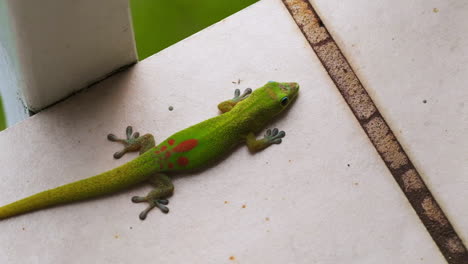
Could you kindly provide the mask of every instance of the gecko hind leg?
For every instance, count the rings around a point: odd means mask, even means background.
[[[129,125],[126,130],[126,139],[121,139],[113,134],[108,134],[107,139],[113,142],[118,142],[124,145],[124,148],[120,151],[114,153],[114,158],[117,159],[121,158],[125,153],[130,152],[139,151],[140,154],[142,154],[148,150],[155,146],[155,142],[154,137],[150,134],[146,134],[142,136],[137,132],[133,133],[133,128]]]
[[[142,220],[146,219],[147,215],[152,209],[156,207],[160,209],[164,213],[168,213],[170,209],[164,205],[168,205],[169,201],[166,198],[172,195],[174,190],[174,187],[170,179],[167,175],[159,173],[151,178],[150,182],[155,188],[151,191],[145,197],[137,196],[132,197],[132,202],[136,203],[145,202],[149,203],[148,207],[139,214],[139,218]]]

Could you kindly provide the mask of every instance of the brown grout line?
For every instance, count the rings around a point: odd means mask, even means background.
[[[311,5],[307,0],[282,0],[285,5],[322,63],[331,78],[351,109],[374,146],[424,225],[448,263],[453,264],[468,264],[468,253],[467,249],[433,196],[409,158],[356,75],[334,40],[325,27]]]

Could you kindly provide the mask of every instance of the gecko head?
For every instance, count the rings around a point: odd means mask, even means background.
[[[278,114],[290,106],[297,96],[299,89],[299,84],[295,82],[278,82],[270,81],[261,88],[265,91],[265,95],[268,102],[269,107],[269,111],[274,115]]]

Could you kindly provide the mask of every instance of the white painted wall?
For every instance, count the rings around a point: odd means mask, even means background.
[[[0,0],[0,90],[4,99],[9,126],[26,117],[26,109],[36,112],[52,104],[102,78],[120,67],[136,62],[137,58],[129,9],[128,0],[78,0]]]
[[[6,0],[0,0],[0,93],[2,97],[4,109],[8,125],[10,125],[24,119],[28,116],[28,112],[21,100],[20,80],[17,57],[15,54],[17,54],[14,35],[10,15],[8,11]]]

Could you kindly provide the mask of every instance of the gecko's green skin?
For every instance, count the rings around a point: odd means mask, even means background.
[[[217,106],[223,114],[189,127],[174,134],[155,147],[154,137],[150,133],[140,137],[138,133],[133,134],[131,126],[127,128],[127,139],[120,139],[109,133],[108,140],[121,142],[124,146],[123,150],[114,154],[114,158],[121,158],[126,152],[139,151],[141,155],[128,163],[98,175],[39,193],[7,205],[0,208],[0,220],[17,215],[51,206],[73,202],[117,192],[148,180],[156,187],[145,197],[134,196],[132,202],[147,202],[150,206],[140,214],[140,219],[145,219],[148,213],[152,208],[157,207],[163,212],[167,213],[169,209],[165,206],[168,202],[167,198],[172,195],[174,188],[166,173],[189,171],[203,168],[221,158],[239,144],[245,142],[251,152],[256,152],[274,144],[279,144],[285,133],[276,129],[268,130],[263,139],[256,140],[255,134],[260,132],[271,120],[289,106],[296,97],[300,86],[296,83],[287,83],[270,82],[252,92],[249,88],[241,95],[237,89],[233,99],[222,102]]]

